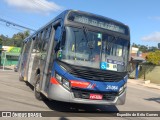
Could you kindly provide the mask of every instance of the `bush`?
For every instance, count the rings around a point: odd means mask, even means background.
[[[149,54],[147,56],[147,62],[149,62],[155,65],[160,65],[160,50],[156,50],[155,52],[149,52]]]

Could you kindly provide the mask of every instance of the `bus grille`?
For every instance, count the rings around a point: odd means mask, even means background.
[[[123,79],[124,79],[125,75],[127,74],[127,72],[123,72],[109,71],[92,68],[86,67],[82,66],[84,67],[69,64],[61,61],[58,61],[59,65],[63,66],[67,71],[68,72],[76,77],[88,80],[102,81],[107,82],[117,82]]]
[[[77,90],[79,89],[75,90],[77,89],[72,89],[73,93],[75,98],[88,99],[89,99],[91,93],[92,94],[101,94],[103,96],[102,100],[114,101],[116,97],[117,95],[118,97],[118,93],[114,92],[108,92],[104,93],[100,92],[89,91]]]

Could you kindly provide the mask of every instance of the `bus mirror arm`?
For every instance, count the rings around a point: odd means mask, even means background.
[[[51,76],[52,70],[49,69],[46,75],[49,76],[50,74]]]
[[[41,54],[41,55],[40,59],[43,60],[44,60],[44,59],[46,55],[45,54]]]
[[[42,54],[40,57],[41,61],[43,57],[43,56]]]

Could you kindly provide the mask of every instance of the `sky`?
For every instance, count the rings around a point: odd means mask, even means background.
[[[4,19],[32,29],[36,30],[44,25],[51,20],[56,16],[62,12],[67,9],[72,9],[90,12],[91,13],[97,14],[114,19],[128,25],[130,29],[131,39],[131,43],[142,44],[140,45],[157,46],[159,42],[160,44],[160,0],[0,0],[0,19]],[[24,29],[18,28],[0,21],[0,34],[2,34],[11,38],[13,34],[24,31]]]

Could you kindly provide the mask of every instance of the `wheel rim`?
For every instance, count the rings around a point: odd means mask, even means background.
[[[35,88],[37,92],[40,92],[40,84],[39,83],[41,82],[37,81]]]

